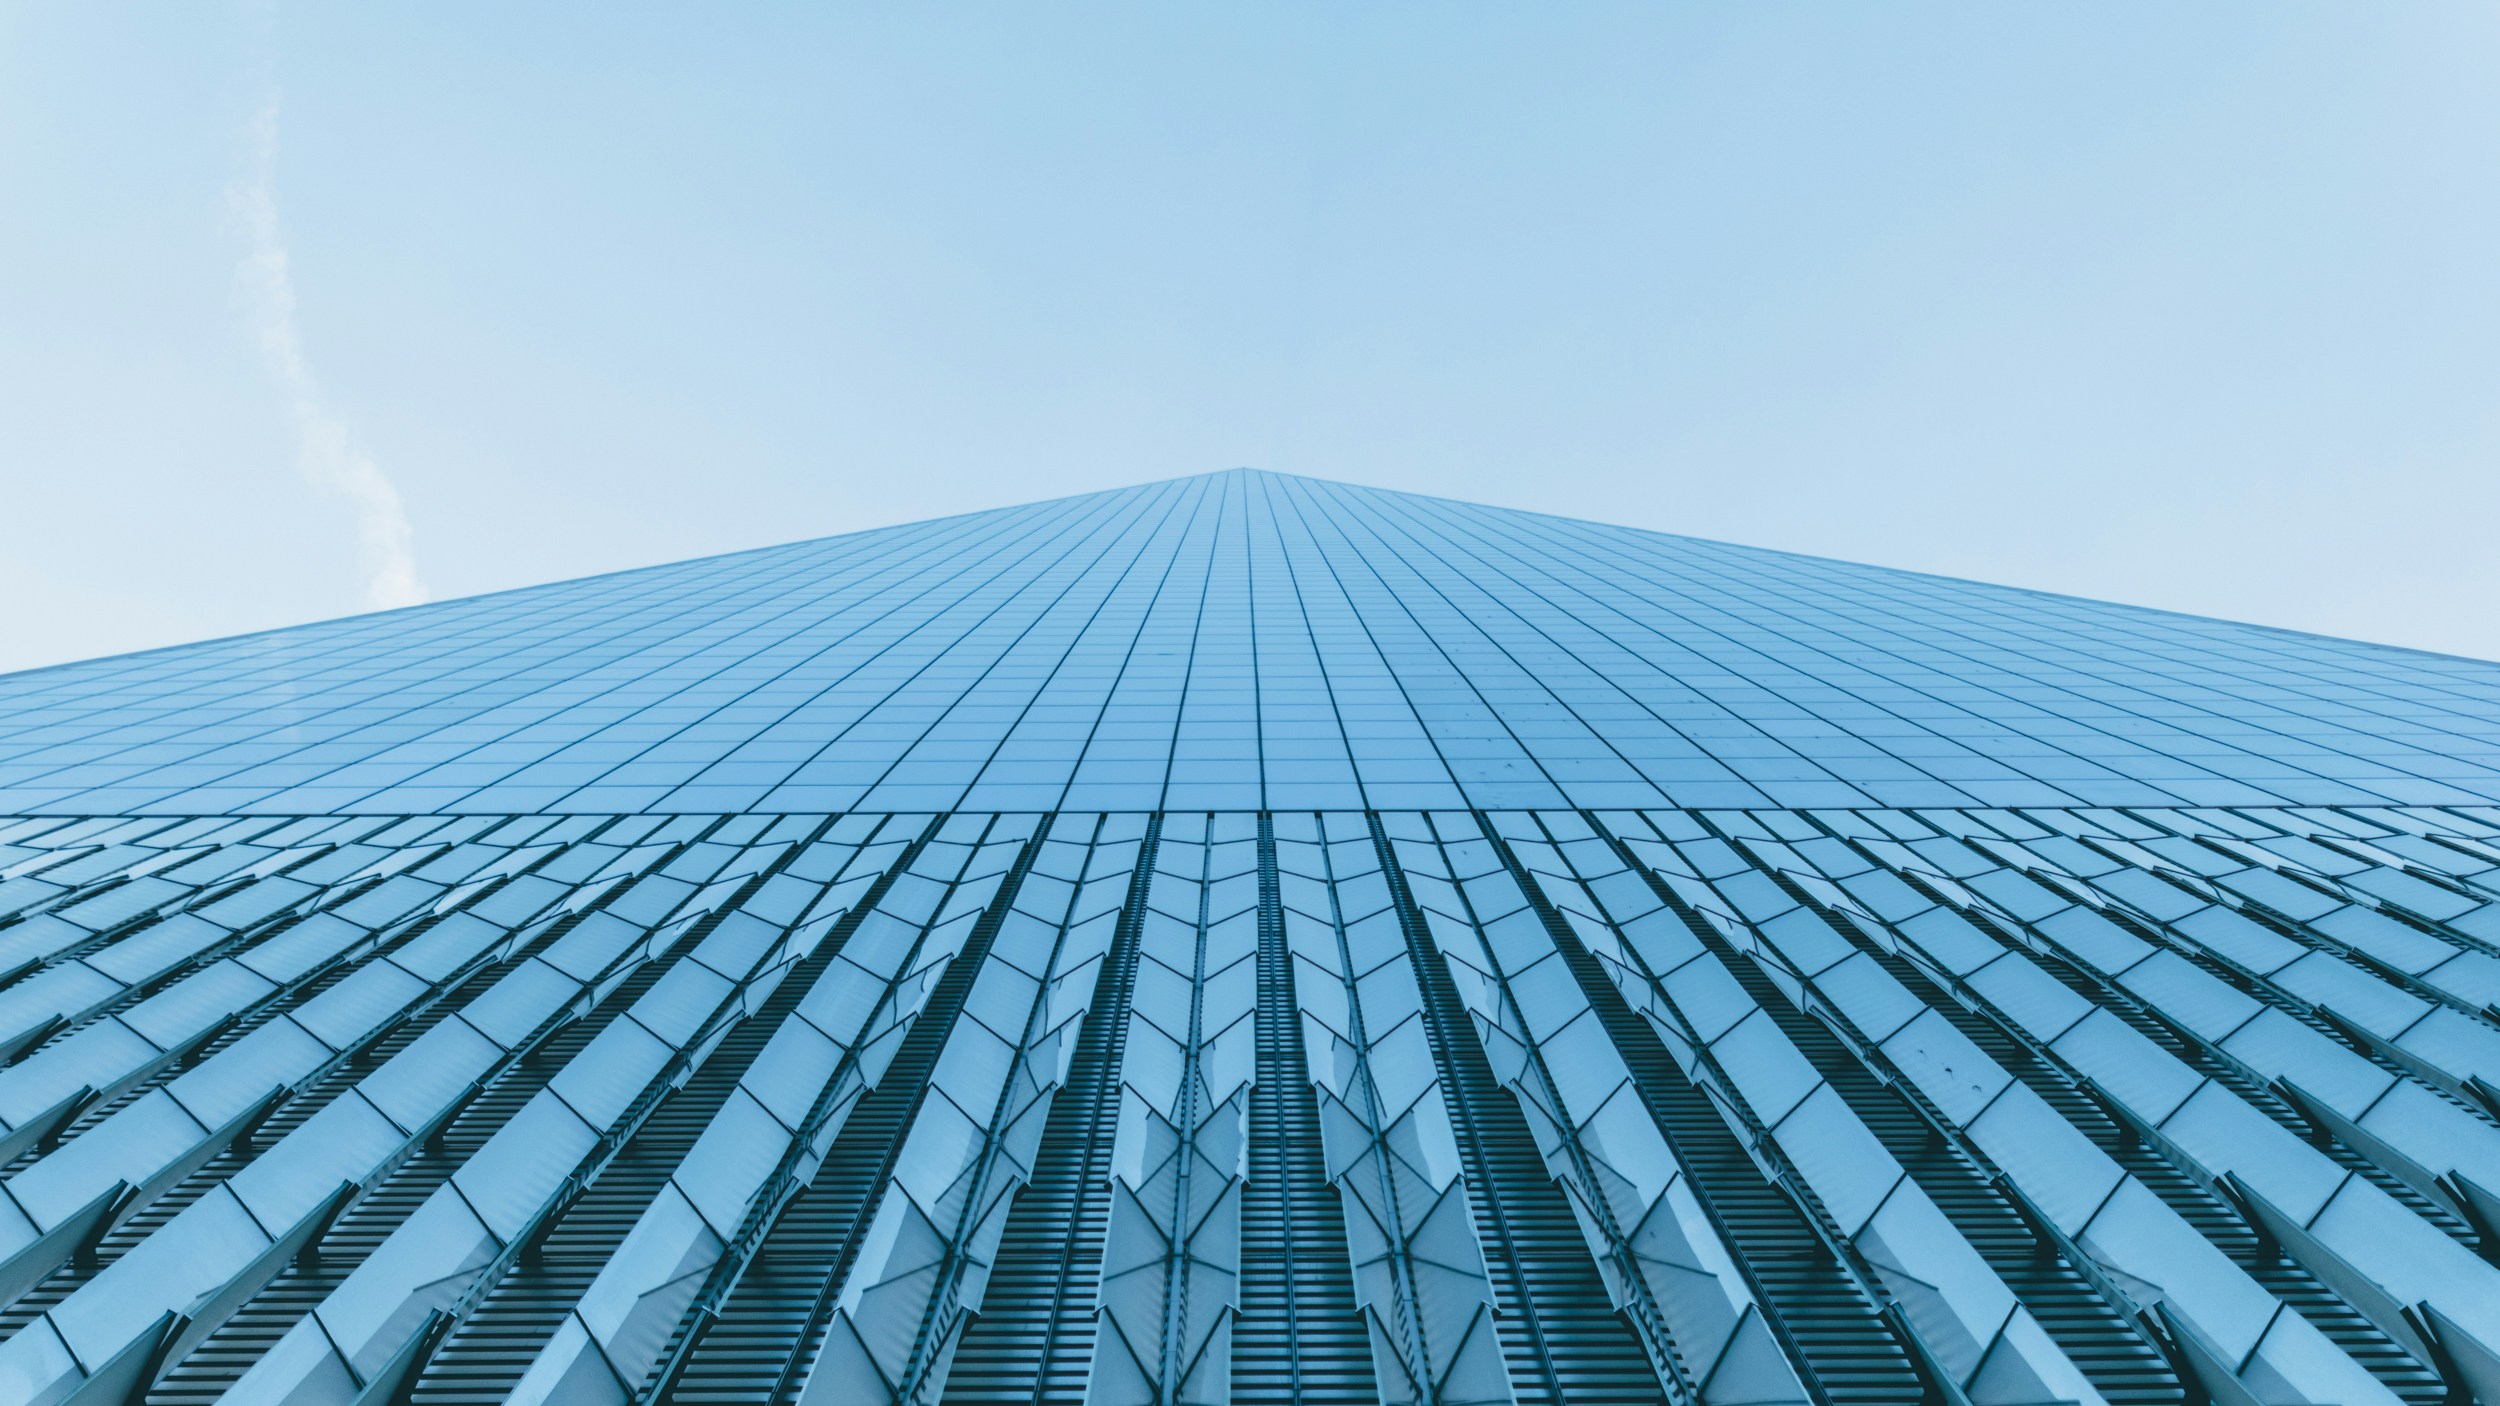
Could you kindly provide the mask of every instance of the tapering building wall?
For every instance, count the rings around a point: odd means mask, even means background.
[[[2500,666],[1264,474],[1236,472],[0,678],[0,1402],[1635,1403],[2435,1402],[2500,1394]]]

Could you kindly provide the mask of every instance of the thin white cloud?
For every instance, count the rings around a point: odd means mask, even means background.
[[[229,203],[246,245],[236,273],[243,311],[295,431],[300,472],[314,487],[346,499],[355,515],[366,582],[365,604],[374,610],[421,604],[428,596],[417,574],[410,523],[400,491],[374,459],[352,441],[346,422],[323,401],[309,366],[298,330],[289,256],[275,200],[274,181],[279,123],[279,104],[272,98],[252,120],[248,171],[228,187]]]

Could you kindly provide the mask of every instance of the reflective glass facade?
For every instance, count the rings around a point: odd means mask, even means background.
[[[2500,1401],[2500,666],[1245,470],[0,678],[0,1402],[1637,1403]]]
[[[2482,804],[2500,798],[2500,669],[2493,665],[1268,474],[1238,471],[56,669],[0,680],[0,809],[45,814],[468,814],[1203,809]]]

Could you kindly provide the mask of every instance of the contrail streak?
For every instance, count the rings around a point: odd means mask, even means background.
[[[295,430],[300,471],[313,486],[346,499],[355,513],[369,609],[386,609],[422,603],[428,596],[417,575],[409,517],[398,489],[371,456],[353,443],[345,421],[323,401],[311,372],[299,333],[289,259],[273,191],[280,107],[274,98],[260,109],[252,121],[250,159],[247,173],[229,186],[228,200],[247,244],[236,274],[242,306]]]

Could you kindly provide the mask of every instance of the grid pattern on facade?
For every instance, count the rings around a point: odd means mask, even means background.
[[[0,1397],[16,1401],[517,1401],[1406,1402],[2437,1402],[2500,1392],[2500,814],[2451,808],[2035,810],[1775,810],[15,819],[0,834]]]
[[[0,811],[35,814],[471,814],[1304,809],[2474,804],[2500,798],[2500,666],[1258,472],[1238,471],[0,678]]]
[[[2497,666],[1242,471],[0,679],[0,1406],[737,1403],[741,1406],[1660,1406],[2421,1406],[2500,1401],[2500,812],[2491,769]]]

